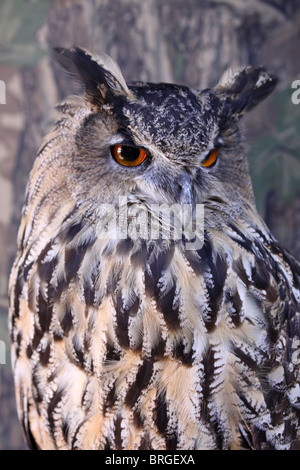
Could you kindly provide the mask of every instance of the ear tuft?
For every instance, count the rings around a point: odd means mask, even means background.
[[[116,96],[124,95],[130,98],[131,93],[127,86],[126,82],[117,64],[107,54],[95,55],[84,49],[76,47],[71,49],[57,48],[53,48],[53,59],[57,62],[68,72],[82,83],[84,87],[87,100],[91,103],[98,105],[109,104]]]
[[[221,97],[229,108],[231,114],[239,116],[252,109],[267,97],[274,89],[277,83],[277,78],[273,75],[267,73],[263,67],[253,67],[250,66],[242,68],[231,68],[224,73],[215,89],[215,90]]]

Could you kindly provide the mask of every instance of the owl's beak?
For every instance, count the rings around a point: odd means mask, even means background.
[[[191,177],[186,173],[185,173],[179,178],[178,182],[180,189],[180,200],[181,204],[190,204],[193,208],[194,206],[194,197]]]

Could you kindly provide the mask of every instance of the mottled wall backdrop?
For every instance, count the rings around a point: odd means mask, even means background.
[[[104,51],[118,61],[127,80],[167,81],[202,88],[216,84],[221,74],[228,66],[246,64],[254,65],[263,64],[280,78],[276,93],[245,121],[249,158],[258,207],[273,232],[284,246],[300,259],[300,105],[292,103],[292,82],[300,79],[300,0],[132,0],[0,0],[0,129],[0,449],[22,449],[24,445],[16,416],[10,364],[7,325],[7,289],[8,275],[16,247],[16,236],[27,178],[38,148],[45,133],[49,131],[55,117],[54,105],[57,101],[76,89],[75,84],[52,63],[49,57],[49,49],[54,46],[81,45],[97,52]]]

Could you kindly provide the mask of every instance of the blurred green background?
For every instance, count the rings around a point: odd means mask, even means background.
[[[24,443],[16,415],[9,351],[7,324],[7,290],[8,276],[16,248],[16,237],[28,174],[43,137],[51,128],[55,115],[54,105],[58,100],[75,91],[75,85],[49,60],[49,49],[54,46],[82,46],[98,52],[104,51],[117,60],[127,80],[167,81],[185,84],[199,89],[215,85],[226,68],[233,65],[263,65],[280,79],[275,93],[244,119],[245,139],[258,209],[279,241],[300,259],[300,106],[292,103],[292,82],[300,77],[300,0],[87,0],[0,0],[0,79],[6,84],[6,104],[0,104],[0,339],[6,350],[5,364],[0,364],[0,449],[24,449]]]

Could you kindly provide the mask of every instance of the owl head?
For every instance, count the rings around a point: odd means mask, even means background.
[[[75,107],[65,111],[67,118],[72,120],[72,132],[67,135],[71,155],[73,196],[79,201],[91,201],[95,203],[112,203],[125,195],[131,202],[169,204],[205,204],[211,200],[218,201],[226,209],[255,203],[239,125],[241,116],[254,107],[271,93],[276,83],[276,78],[268,73],[261,67],[248,67],[231,69],[225,73],[214,88],[199,90],[173,84],[134,82],[127,84],[117,64],[109,57],[103,54],[98,56],[79,48],[67,49],[55,49],[54,54],[56,60],[81,83],[84,89],[84,99],[78,100]]]

